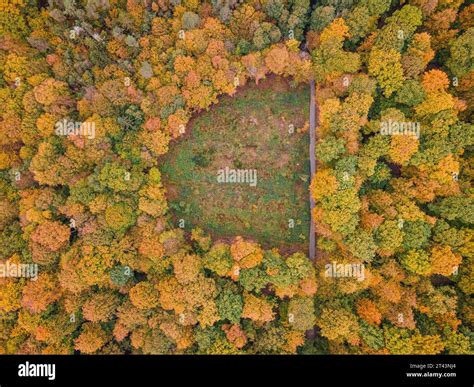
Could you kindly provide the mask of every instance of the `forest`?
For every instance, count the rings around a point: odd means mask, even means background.
[[[0,0],[0,354],[473,354],[474,309],[474,171],[474,5],[462,0],[109,0]],[[245,143],[247,147],[260,147],[255,163],[260,176],[256,188],[264,190],[266,166],[272,186],[280,183],[276,197],[248,185],[239,187],[246,196],[260,191],[266,199],[248,196],[239,224],[218,224],[231,206],[217,206],[219,197],[232,198],[226,190],[208,206],[198,207],[208,195],[196,177],[210,169],[224,153],[243,158],[251,152],[238,153],[239,136],[228,141],[232,149],[223,153],[218,144],[226,143],[225,133],[244,137],[250,124],[225,129],[248,117],[253,105],[256,135]],[[314,82],[317,114],[316,174],[305,177],[309,164],[306,140],[310,82]],[[317,247],[316,259],[309,260],[307,242],[310,194],[316,205],[312,211]],[[283,237],[281,224],[292,210],[301,219],[298,231]],[[289,124],[298,137],[284,137]],[[290,156],[278,166],[285,145]],[[209,161],[210,145],[217,149]],[[194,219],[183,226],[179,220]]]

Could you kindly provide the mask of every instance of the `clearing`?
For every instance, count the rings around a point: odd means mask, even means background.
[[[211,234],[214,240],[225,239],[239,235],[256,241],[266,248],[278,247],[284,252],[307,251],[310,220],[308,189],[310,179],[309,162],[309,137],[307,132],[309,112],[309,86],[304,84],[294,88],[284,78],[272,77],[262,81],[259,85],[249,84],[241,88],[233,97],[225,96],[207,112],[197,115],[188,125],[187,134],[172,145],[161,161],[161,169],[171,211],[175,220],[184,219],[186,230],[198,227]],[[251,175],[256,171],[257,183],[254,187],[250,182],[218,182],[218,174],[227,168],[231,171],[247,171]]]

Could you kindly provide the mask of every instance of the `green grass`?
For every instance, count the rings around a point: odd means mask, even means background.
[[[162,171],[171,211],[175,219],[185,219],[186,228],[200,227],[217,239],[240,235],[258,241],[265,247],[279,247],[289,250],[305,249],[310,217],[308,199],[309,170],[308,153],[308,133],[288,133],[289,124],[293,124],[295,129],[303,127],[309,116],[309,91],[307,87],[292,89],[282,79],[274,79],[264,87],[247,86],[235,96],[223,98],[217,106],[195,118],[188,129],[189,135],[172,145],[169,152],[162,161]],[[226,167],[237,169],[257,169],[258,185],[253,188],[247,184],[229,183],[225,184],[217,182],[217,171]],[[294,219],[295,227],[289,229],[289,219]]]

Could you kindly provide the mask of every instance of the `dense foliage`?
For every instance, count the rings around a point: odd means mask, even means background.
[[[474,132],[472,123],[474,78],[474,9],[458,0],[411,0],[402,4],[385,0],[321,0],[313,6],[306,0],[199,1],[195,0],[53,0],[47,10],[35,0],[0,0],[0,259],[3,264],[38,264],[38,279],[0,277],[0,353],[16,353],[232,353],[469,353],[472,349],[474,250],[472,177]],[[183,135],[190,117],[218,102],[218,95],[231,94],[250,80],[257,82],[271,74],[289,77],[295,84],[316,80],[319,117],[318,170],[312,181],[319,255],[313,264],[303,252],[283,256],[277,249],[263,250],[256,242],[236,236],[232,242],[214,241],[199,228],[188,234],[171,222],[158,158],[167,152],[171,141]],[[332,262],[364,265],[365,280],[324,275]],[[418,123],[419,135],[387,135],[380,130],[385,123]],[[88,133],[57,133],[60,122],[77,123]]]

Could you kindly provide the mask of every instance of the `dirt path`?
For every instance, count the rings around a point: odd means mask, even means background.
[[[314,176],[318,167],[318,162],[315,155],[315,148],[318,138],[317,128],[319,125],[319,108],[317,102],[317,94],[318,90],[313,79],[310,83],[311,90],[310,95],[310,131],[309,129],[310,137],[310,162],[311,180]],[[313,261],[321,257],[321,251],[316,246],[315,221],[313,211],[315,204],[313,197],[310,192],[310,209],[311,215],[309,244],[309,258]]]
[[[311,179],[316,172],[316,160],[315,156],[316,136],[316,112],[315,89],[315,82],[313,79],[310,83],[311,90],[310,99],[310,163],[310,167]],[[311,221],[310,225],[309,248],[309,257],[311,260],[315,260],[316,252],[315,229],[313,215],[313,210],[316,205],[310,191],[310,201]]]

